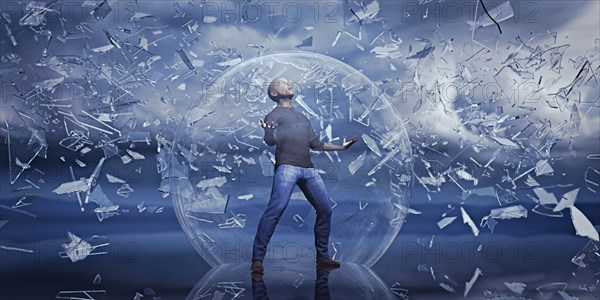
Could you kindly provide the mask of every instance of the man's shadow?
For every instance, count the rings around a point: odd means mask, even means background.
[[[319,268],[316,268],[316,278],[314,286],[314,300],[330,300],[329,281],[329,277],[330,271]],[[255,273],[251,274],[252,278],[252,290],[253,300],[265,300],[270,299],[267,291],[267,287],[262,275],[258,275]]]

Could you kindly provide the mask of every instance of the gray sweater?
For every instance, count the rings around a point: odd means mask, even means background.
[[[287,164],[300,167],[310,168],[314,167],[310,158],[310,152],[309,148],[318,151],[323,150],[324,143],[319,139],[306,116],[290,107],[282,107],[276,106],[265,118],[265,122],[269,123],[274,121],[277,125],[275,129],[271,128],[265,128],[264,142],[270,146],[276,145],[275,164],[275,169],[282,164]]]

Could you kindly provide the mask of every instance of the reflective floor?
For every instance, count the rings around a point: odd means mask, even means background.
[[[378,275],[369,268],[355,264],[345,263],[339,268],[328,272],[315,266],[284,261],[264,262],[265,271],[263,277],[252,277],[249,263],[239,264],[228,264],[215,267],[205,274],[198,282],[186,299],[374,299],[395,299],[394,294]]]

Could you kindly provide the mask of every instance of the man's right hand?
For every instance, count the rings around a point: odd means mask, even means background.
[[[264,120],[261,118],[259,119],[261,127],[265,129],[272,129],[276,128],[277,125],[278,124],[273,121],[269,122],[262,121]]]
[[[263,128],[265,132],[264,139],[265,143],[269,146],[271,146],[275,145],[278,139],[277,136],[277,130],[274,129],[277,127],[277,123],[273,122],[265,122],[261,117],[260,122],[260,124],[262,128]]]

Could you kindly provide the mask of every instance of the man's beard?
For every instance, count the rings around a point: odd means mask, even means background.
[[[283,99],[287,99],[286,98],[290,100],[291,102],[292,98],[296,95],[294,94],[290,94],[292,95],[280,96],[279,95],[279,100]]]

